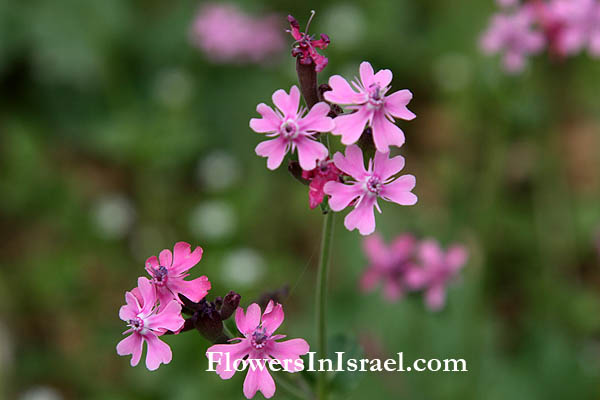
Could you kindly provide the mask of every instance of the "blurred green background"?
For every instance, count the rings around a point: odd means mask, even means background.
[[[287,318],[280,332],[314,342],[314,285],[322,216],[308,208],[307,188],[294,181],[283,167],[271,173],[253,149],[262,138],[247,127],[258,102],[269,102],[272,91],[295,84],[294,62],[287,48],[265,65],[214,64],[189,42],[189,30],[200,4],[196,1],[122,0],[0,0],[0,398],[36,400],[79,399],[159,399],[242,398],[242,373],[227,382],[205,371],[207,342],[194,332],[166,338],[174,352],[173,362],[152,373],[116,355],[115,346],[125,329],[116,312],[143,269],[144,259],[181,240],[204,247],[205,256],[192,275],[206,274],[214,285],[210,297],[238,290],[245,308],[265,291],[289,285],[291,294],[284,303]],[[595,240],[600,224],[600,63],[584,55],[559,62],[538,55],[525,72],[513,78],[502,73],[498,59],[483,57],[476,43],[495,7],[493,1],[437,0],[304,1],[268,0],[236,3],[252,14],[279,12],[284,30],[286,14],[291,13],[304,25],[311,9],[318,11],[310,32],[330,34],[329,65],[320,76],[321,83],[336,72],[352,78],[363,59],[394,72],[393,89],[409,88],[415,95],[409,107],[419,116],[413,122],[399,122],[408,139],[399,152],[407,158],[406,172],[416,175],[419,203],[412,208],[384,204],[376,226],[388,241],[404,231],[468,245],[471,257],[460,282],[451,287],[445,310],[431,314],[416,295],[395,304],[386,303],[378,292],[362,296],[356,284],[366,263],[359,233],[344,230],[341,214],[336,221],[329,305],[330,331],[357,338],[371,358],[403,351],[406,358],[465,358],[469,373],[368,373],[348,380],[346,399],[600,399],[600,272]],[[275,398],[288,398],[279,387]]]

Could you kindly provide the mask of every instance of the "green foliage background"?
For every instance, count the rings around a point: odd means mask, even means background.
[[[205,257],[193,273],[209,275],[215,296],[237,289],[245,307],[266,291],[290,284],[282,333],[314,342],[313,297],[321,214],[308,208],[306,188],[293,180],[284,168],[270,173],[253,149],[262,138],[247,127],[258,102],[268,101],[273,90],[295,84],[294,63],[287,51],[265,66],[212,64],[188,42],[189,29],[200,3],[195,1],[124,0],[0,0],[0,398],[15,399],[36,386],[51,386],[66,399],[160,399],[241,398],[242,375],[227,382],[204,370],[206,342],[193,332],[166,339],[173,349],[174,361],[153,373],[116,355],[115,346],[124,327],[117,314],[125,293],[142,273],[145,258],[182,240],[204,247]],[[249,13],[277,12],[294,14],[303,24],[312,8],[318,11],[311,31],[329,33],[332,43],[326,53],[331,62],[319,79],[340,72],[350,79],[363,59],[394,72],[393,89],[409,88],[415,94],[411,107],[418,119],[400,123],[408,141],[399,151],[407,159],[406,171],[417,176],[417,207],[384,206],[376,225],[387,240],[404,231],[468,245],[471,257],[460,282],[451,287],[446,309],[432,315],[416,295],[392,305],[377,293],[362,295],[356,285],[366,262],[360,248],[361,236],[343,229],[341,214],[337,219],[331,280],[330,331],[358,338],[370,357],[388,357],[401,350],[407,358],[466,358],[469,373],[364,374],[342,398],[461,399],[600,399],[600,274],[594,239],[600,224],[600,63],[584,55],[562,61],[538,55],[525,73],[511,78],[500,70],[498,59],[481,56],[476,42],[495,7],[492,1],[436,0],[304,1],[239,1]],[[132,227],[121,237],[103,235],[94,216],[99,200],[114,192],[128,199],[136,213]],[[216,151],[225,151],[237,161],[239,180],[223,190],[211,190],[196,178],[198,162]],[[233,231],[220,239],[208,237],[190,223],[196,205],[206,202],[224,204],[233,211]],[[224,260],[236,249],[251,249],[262,261],[265,272],[249,285],[235,286],[223,271]],[[279,388],[276,398],[287,398]]]

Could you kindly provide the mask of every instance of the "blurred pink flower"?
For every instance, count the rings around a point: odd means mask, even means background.
[[[285,46],[282,27],[279,22],[280,18],[278,15],[269,15],[262,17],[253,17],[242,12],[236,5],[228,3],[207,3],[200,9],[191,29],[191,42],[203,51],[212,61],[221,63],[240,62],[261,63],[269,60],[272,55],[283,50]]]
[[[160,303],[161,308],[172,300],[182,303],[182,301],[179,297],[180,294],[186,297],[193,302],[198,302],[205,297],[208,292],[211,288],[211,284],[206,276],[202,276],[196,279],[189,281],[183,280],[190,274],[186,272],[201,260],[203,252],[202,247],[196,247],[192,253],[190,244],[183,242],[179,242],[175,244],[173,253],[167,249],[160,252],[159,257],[153,256],[146,260],[146,270],[152,278],[151,282],[155,289],[157,294],[157,299]]]
[[[137,280],[139,285],[130,292],[126,292],[126,305],[122,306],[119,312],[120,318],[127,323],[128,329],[123,334],[132,333],[117,344],[117,353],[122,356],[132,354],[131,366],[135,366],[139,363],[143,349],[143,343],[147,342],[146,367],[150,370],[156,370],[161,363],[168,364],[172,358],[171,348],[157,337],[168,331],[176,332],[180,330],[184,324],[184,320],[181,315],[181,305],[173,299],[158,309],[156,292],[147,278],[141,277]]]
[[[553,0],[547,5],[546,10],[547,19],[552,20],[557,27],[556,35],[553,38],[553,45],[557,52],[562,55],[572,55],[587,47],[591,56],[600,57],[600,2],[597,0]]]
[[[302,171],[302,178],[309,181],[309,205],[311,209],[316,208],[323,201],[325,194],[323,190],[325,184],[330,181],[338,181],[342,172],[334,165],[333,161],[326,157],[326,159],[319,161],[315,169],[308,171]]]
[[[404,234],[396,238],[389,247],[387,246],[380,235],[376,233],[363,239],[363,248],[366,255],[369,260],[369,266],[365,271],[360,281],[360,287],[364,292],[372,291],[380,281],[383,285],[383,292],[386,299],[390,301],[396,301],[402,296],[406,289],[405,277],[406,273],[412,266],[416,245],[416,240],[412,234]]]
[[[319,39],[314,39],[314,35],[309,35],[308,30],[310,25],[310,21],[307,23],[306,32],[301,32],[298,21],[292,16],[288,14],[288,21],[290,24],[291,29],[289,31],[296,41],[292,51],[292,56],[297,57],[301,64],[310,64],[314,61],[316,72],[321,72],[326,67],[328,60],[326,57],[318,53],[315,49],[324,49],[329,45],[330,40],[327,34],[321,34]],[[314,11],[310,18],[315,15],[314,14]]]
[[[389,146],[402,146],[405,140],[404,133],[394,123],[394,117],[406,120],[411,120],[415,118],[415,114],[408,110],[406,106],[412,98],[412,93],[406,89],[398,91],[386,96],[392,79],[392,72],[386,68],[375,73],[370,63],[362,62],[360,66],[360,80],[353,81],[351,86],[342,76],[334,75],[329,80],[329,86],[333,89],[324,93],[324,98],[329,102],[341,105],[348,105],[347,109],[355,111],[350,114],[341,115],[335,118],[335,129],[331,132],[335,135],[341,135],[341,140],[344,145],[350,145],[356,143],[367,125],[372,128],[374,142],[378,151],[385,153],[389,152]]]
[[[299,108],[300,100],[300,91],[296,86],[292,86],[289,95],[282,89],[278,90],[273,94],[272,99],[278,110],[275,111],[264,103],[257,105],[257,112],[263,117],[250,119],[250,126],[256,133],[267,133],[267,137],[278,137],[261,143],[256,148],[256,155],[268,158],[267,167],[272,170],[279,167],[285,155],[290,151],[298,150],[299,164],[303,170],[309,171],[315,168],[317,162],[326,158],[328,154],[327,148],[322,144],[314,139],[313,135],[317,132],[330,132],[334,127],[334,121],[326,115],[330,112],[330,106],[324,102],[320,102],[314,105],[307,114],[304,107]]]
[[[355,181],[348,184],[330,181],[325,184],[324,192],[330,196],[329,205],[333,211],[340,211],[354,203],[354,210],[349,213],[344,220],[345,226],[350,231],[357,228],[362,235],[368,235],[374,232],[375,228],[374,207],[381,213],[377,200],[379,198],[402,205],[414,205],[417,201],[417,196],[410,191],[415,187],[415,177],[411,175],[404,175],[395,180],[393,176],[404,168],[404,159],[401,155],[389,159],[389,153],[376,152],[374,160],[369,160],[368,170],[365,169],[362,151],[357,145],[347,146],[345,156],[338,152],[334,156],[334,162],[336,167],[346,174],[352,177]]]
[[[208,358],[217,362],[216,372],[223,379],[229,379],[236,373],[235,366],[245,357],[258,363],[267,363],[272,359],[278,360],[282,370],[289,372],[299,372],[302,366],[300,356],[309,352],[309,344],[303,339],[293,339],[279,342],[275,341],[286,336],[274,333],[284,320],[284,313],[281,305],[270,300],[261,319],[261,308],[255,303],[250,305],[245,314],[241,307],[237,309],[235,317],[237,327],[244,337],[232,339],[238,341],[237,343],[212,345],[206,352]],[[269,398],[273,396],[276,390],[274,381],[269,372],[268,366],[254,368],[250,363],[243,387],[243,394],[249,399],[253,397],[257,391],[261,391],[264,397]]]
[[[527,56],[541,51],[545,44],[545,39],[543,33],[535,29],[535,13],[534,8],[526,5],[521,8],[512,14],[497,14],[492,17],[491,23],[486,32],[481,36],[481,47],[484,52],[488,54],[504,53],[503,58],[503,64],[506,71],[512,73],[520,72],[525,66]]]
[[[409,270],[406,275],[406,283],[412,289],[421,290],[425,290],[425,301],[428,307],[433,311],[439,310],[445,305],[446,287],[451,280],[455,277],[467,261],[468,255],[466,248],[460,245],[452,245],[445,253],[437,241],[430,239],[422,242],[417,251],[417,263],[420,265]]]

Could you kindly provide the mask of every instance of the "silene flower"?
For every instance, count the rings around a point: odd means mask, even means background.
[[[177,301],[172,300],[158,308],[156,292],[147,278],[141,277],[137,280],[139,285],[130,292],[126,292],[126,305],[122,306],[119,312],[119,317],[127,323],[128,329],[123,334],[131,334],[119,342],[116,349],[118,354],[122,356],[132,354],[131,366],[136,366],[139,362],[142,354],[144,342],[147,343],[146,366],[149,370],[156,370],[161,363],[168,364],[172,358],[172,353],[170,347],[158,338],[168,331],[178,332],[183,326],[184,320],[181,315],[181,306]]]
[[[309,35],[308,31],[314,12],[313,11],[305,29],[306,32],[301,32],[298,21],[292,16],[288,14],[288,21],[290,24],[291,29],[288,31],[295,40],[294,46],[291,55],[297,58],[301,64],[310,64],[314,62],[316,72],[321,72],[326,66],[328,62],[327,58],[316,51],[316,49],[324,49],[329,45],[330,40],[327,34],[321,34],[319,39],[315,39],[314,35]]]
[[[404,234],[398,237],[388,246],[380,235],[376,233],[365,238],[363,242],[363,249],[369,261],[369,264],[360,281],[360,287],[362,291],[367,292],[372,291],[380,281],[382,284],[384,297],[391,302],[395,301],[402,297],[406,290],[408,289],[405,281],[407,272],[414,267],[414,256],[417,245],[417,242],[414,236],[410,234]]]
[[[341,172],[335,165],[331,159],[327,158],[318,162],[316,168],[310,171],[302,171],[302,178],[309,181],[309,205],[312,210],[321,204],[325,195],[323,189],[326,183],[330,181],[339,181]]]
[[[450,246],[446,252],[442,249],[437,241],[430,239],[422,242],[417,251],[417,255],[419,267],[415,267],[408,271],[406,278],[407,284],[413,289],[425,291],[425,302],[430,310],[435,311],[439,310],[445,305],[446,291],[447,285],[451,282],[466,263],[468,256],[466,248],[461,245],[456,245]]]
[[[205,297],[208,292],[211,288],[211,284],[205,275],[190,281],[183,280],[189,275],[188,270],[194,266],[201,260],[203,252],[202,247],[196,247],[192,252],[190,244],[183,242],[179,242],[175,244],[173,253],[167,249],[161,251],[158,258],[155,255],[147,259],[145,268],[151,277],[151,282],[155,289],[157,294],[157,298],[162,306],[172,300],[182,303],[179,297],[180,294],[186,297],[193,302],[198,302]]]
[[[267,167],[272,170],[278,168],[281,164],[285,155],[291,150],[292,152],[297,149],[299,163],[302,169],[309,171],[314,169],[319,161],[325,159],[329,150],[312,136],[318,132],[330,132],[334,127],[333,119],[327,116],[331,108],[326,102],[320,102],[314,105],[306,115],[306,108],[300,106],[300,92],[297,86],[292,86],[289,95],[282,89],[277,90],[272,97],[273,102],[278,110],[274,110],[263,102],[257,106],[257,112],[263,117],[250,119],[250,126],[256,133],[266,133],[268,137],[274,137],[274,139],[262,142],[256,148],[256,154],[263,157],[267,157]]]
[[[535,7],[523,6],[512,14],[497,14],[492,17],[490,25],[481,38],[480,44],[483,51],[488,54],[492,54],[503,53],[503,65],[505,70],[510,73],[516,73],[522,71],[526,64],[526,59],[529,55],[538,53],[544,48],[546,41],[543,33],[535,28],[536,18],[536,11]]]
[[[335,166],[354,179],[346,183],[330,181],[325,184],[324,192],[330,196],[329,205],[333,211],[340,211],[352,204],[354,208],[346,217],[344,221],[345,227],[349,230],[358,229],[362,235],[368,235],[374,232],[375,226],[374,207],[381,213],[377,200],[379,198],[402,205],[414,205],[417,201],[417,196],[411,192],[416,182],[414,175],[403,175],[396,179],[393,176],[403,169],[405,162],[401,155],[389,159],[389,154],[376,151],[374,160],[369,160],[368,169],[365,169],[362,151],[357,145],[347,146],[345,156],[338,152],[334,156]]]
[[[329,80],[329,85],[332,90],[324,93],[325,100],[340,105],[346,105],[346,109],[354,111],[350,114],[341,115],[335,118],[335,128],[331,133],[335,135],[341,135],[341,140],[344,145],[350,145],[356,143],[361,136],[366,126],[371,126],[374,143],[378,151],[385,153],[389,152],[389,146],[402,146],[405,141],[404,132],[394,124],[394,118],[409,120],[415,119],[415,114],[408,110],[407,105],[412,98],[412,93],[405,89],[389,94],[392,72],[388,69],[381,70],[375,73],[370,63],[363,61],[360,65],[360,78],[352,82],[352,86],[342,76],[334,75]]]
[[[276,389],[274,381],[269,372],[268,364],[274,362],[281,366],[281,370],[288,372],[297,372],[303,369],[303,365],[300,356],[309,352],[309,344],[303,339],[294,339],[283,341],[276,341],[285,337],[285,335],[273,334],[284,320],[284,313],[281,305],[270,300],[261,318],[261,310],[259,305],[255,303],[250,305],[245,313],[241,307],[236,310],[235,318],[237,327],[243,336],[231,340],[238,342],[229,344],[219,344],[211,346],[206,353],[210,363],[217,362],[216,373],[223,379],[229,379],[236,373],[236,367],[241,370],[240,364],[245,364],[248,370],[243,387],[243,392],[247,399],[253,398],[258,390],[267,398],[273,397]]]
[[[587,47],[589,54],[595,57],[600,57],[600,2],[596,0],[554,0],[547,5],[546,9],[552,20],[557,25],[557,29],[553,44],[557,51],[562,55],[571,55],[578,52]]]

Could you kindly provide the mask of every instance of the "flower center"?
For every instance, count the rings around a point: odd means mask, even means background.
[[[281,124],[280,128],[280,132],[282,136],[288,139],[293,139],[297,137],[298,135],[299,128],[297,122],[291,119],[288,119]]]
[[[133,318],[135,319],[130,319],[128,322],[128,326],[136,332],[139,332],[143,330],[144,328],[144,323],[142,319],[138,317]]]
[[[258,328],[253,333],[251,339],[251,343],[254,348],[259,350],[265,347],[269,338],[269,336],[267,333],[265,328],[260,327]]]
[[[377,109],[381,108],[384,102],[384,96],[385,92],[384,88],[381,88],[378,83],[373,83],[368,90],[369,94],[369,98],[368,103],[369,107],[373,109]]]
[[[375,176],[371,176],[366,183],[366,189],[370,192],[376,195],[378,195],[383,185],[379,178]]]
[[[164,286],[166,283],[168,279],[168,271],[166,267],[164,266],[158,266],[160,267],[154,269],[153,276],[153,283],[158,286]]]

